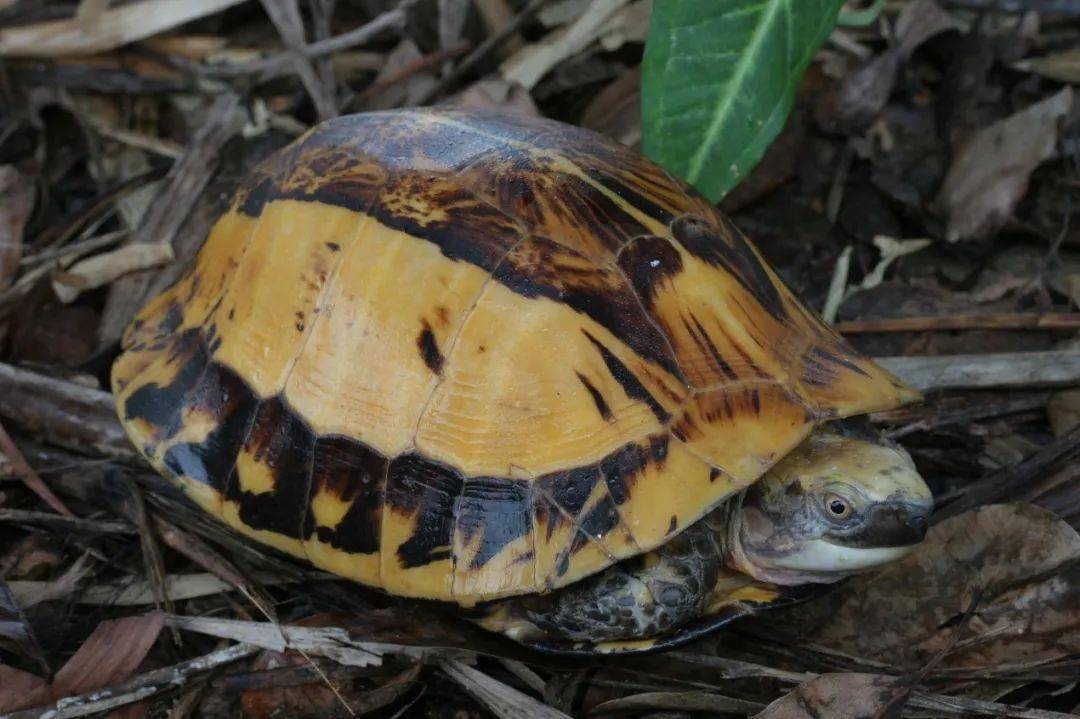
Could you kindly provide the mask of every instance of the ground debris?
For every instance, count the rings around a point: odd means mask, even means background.
[[[1080,710],[1077,661],[1080,651],[1080,302],[1080,24],[1073,0],[847,0],[839,26],[802,77],[791,114],[761,162],[720,203],[791,287],[855,346],[922,390],[925,401],[870,416],[874,426],[909,449],[938,500],[929,542],[888,570],[840,584],[793,608],[739,620],[721,631],[663,653],[595,659],[540,654],[483,631],[455,611],[388,597],[282,557],[206,516],[139,459],[118,419],[109,374],[124,329],[141,305],[180,279],[238,185],[266,156],[335,114],[439,104],[545,117],[582,125],[640,150],[643,46],[655,0],[276,0],[0,2],[0,361],[0,711],[19,717],[131,716],[373,716],[476,717],[656,716],[1063,717]]]

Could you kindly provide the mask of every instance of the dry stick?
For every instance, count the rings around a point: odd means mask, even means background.
[[[15,471],[26,485],[30,489],[58,513],[71,517],[75,516],[52,491],[29,465],[0,422],[0,452],[6,456]]]
[[[385,30],[401,27],[405,21],[407,11],[420,0],[402,0],[397,7],[379,15],[369,22],[352,30],[330,38],[312,43],[300,48],[301,52],[309,58],[316,58],[351,48],[369,41]],[[206,73],[219,76],[255,77],[261,83],[289,72],[292,62],[290,53],[284,52],[270,57],[236,65],[228,68],[207,67],[203,68]]]
[[[962,355],[875,358],[877,362],[909,384],[923,391],[961,388],[1023,386],[1029,388],[1080,383],[1080,350],[1057,350],[1049,351]]]
[[[266,13],[270,18],[287,48],[290,63],[313,101],[320,120],[327,120],[337,115],[337,109],[332,90],[324,85],[310,58],[303,53],[304,41],[304,31],[297,0],[261,0]]]
[[[495,50],[517,33],[523,25],[534,17],[550,0],[530,0],[529,4],[509,23],[498,32],[488,38],[460,63],[445,77],[434,86],[418,100],[417,105],[426,105],[455,85],[476,65],[487,57]]]
[[[998,313],[996,314],[964,314],[854,320],[836,323],[835,328],[844,334],[887,332],[987,329],[1031,329],[1064,330],[1080,329],[1080,313],[1050,313],[1042,314],[1020,313]]]
[[[182,157],[173,165],[165,179],[165,183],[143,221],[131,238],[131,242],[171,242],[213,174],[211,170],[217,163],[221,148],[236,131],[235,122],[239,100],[236,95],[226,94],[219,97],[207,112],[206,121],[193,138]],[[112,285],[98,331],[98,338],[104,346],[117,340],[139,307],[148,299],[145,295],[154,275],[149,272],[140,272],[120,279]]]
[[[129,493],[129,501],[138,531],[144,566],[151,589],[156,609],[171,614],[175,613],[175,604],[166,589],[167,573],[157,539],[151,526],[150,519],[141,491],[136,483],[128,477],[124,477]],[[178,629],[170,628],[173,649],[184,646]]]
[[[82,532],[98,534],[132,534],[136,531],[134,527],[123,522],[87,519],[72,516],[17,509],[0,508],[0,523],[9,523],[42,526],[65,532]]]
[[[436,51],[412,61],[390,76],[380,81],[372,83],[360,93],[349,103],[349,107],[365,104],[381,92],[426,69],[440,64],[446,60],[459,56],[471,49],[471,43],[465,42],[458,45]]]
[[[0,363],[0,416],[12,419],[29,431],[43,434],[53,443],[80,451],[121,458],[134,458],[135,452],[117,418],[113,395],[109,393]]]
[[[199,657],[167,667],[149,672],[116,686],[76,696],[60,699],[53,705],[20,711],[7,715],[7,719],[69,719],[98,713],[143,700],[160,693],[180,687],[196,675],[250,656],[259,652],[259,647],[243,644],[236,644]]]
[[[974,507],[994,502],[1007,497],[1015,490],[1024,488],[1035,478],[1055,467],[1080,458],[1080,425],[1043,447],[1027,458],[1015,464],[992,473],[961,488],[961,494],[953,503],[942,506],[934,515],[935,522],[954,516]]]

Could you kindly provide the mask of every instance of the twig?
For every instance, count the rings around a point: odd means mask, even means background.
[[[836,323],[835,328],[845,334],[887,332],[931,331],[939,330],[1006,329],[1080,330],[1080,313],[1046,313],[1042,314],[1022,313],[996,313],[994,314],[964,314],[853,320]]]
[[[239,102],[238,96],[227,92],[218,98],[208,111],[204,124],[192,139],[183,157],[172,166],[158,195],[139,228],[132,236],[130,242],[172,242],[198,197],[209,182],[221,148],[236,131]],[[111,286],[98,331],[99,338],[103,345],[117,340],[137,310],[146,300],[145,293],[153,277],[152,273],[140,272],[120,279]]]
[[[949,388],[1000,387],[1014,386],[1037,387],[1074,384],[1080,382],[1080,350],[1057,350],[1053,351],[914,357],[893,357],[875,358],[877,362],[913,386],[923,391],[937,390]]]
[[[1036,478],[1055,467],[1080,458],[1080,425],[1043,447],[1027,458],[1015,464],[996,471],[957,490],[958,497],[952,503],[946,503],[950,497],[941,497],[941,507],[933,516],[935,522],[957,515],[968,509],[1007,497],[1014,491],[1028,486]]]
[[[357,95],[350,103],[348,107],[365,104],[384,90],[399,83],[424,70],[438,65],[448,59],[459,56],[471,49],[471,44],[466,42],[452,47],[438,50],[416,59],[404,66],[396,72],[380,81],[374,82]]]
[[[420,0],[402,0],[398,6],[379,15],[369,22],[345,33],[309,44],[299,50],[309,58],[317,58],[351,48],[369,41],[385,30],[401,27],[405,23],[407,11]],[[261,83],[289,72],[292,60],[288,51],[265,58],[241,64],[228,68],[219,68],[211,66],[200,68],[206,74],[221,76],[253,77]]]
[[[48,527],[66,532],[82,532],[104,534],[133,534],[136,530],[130,525],[123,522],[105,521],[81,518],[70,515],[61,515],[17,509],[0,508],[0,523],[8,523],[38,525]]]
[[[168,577],[159,545],[151,525],[150,518],[140,488],[132,479],[126,478],[126,484],[129,491],[129,499],[138,531],[140,547],[142,552],[144,567],[152,592],[155,608],[170,614],[175,613],[175,604],[165,585]],[[173,648],[179,648],[183,646],[179,631],[174,628],[169,628]]]
[[[89,451],[111,457],[132,458],[136,454],[117,419],[112,394],[0,363],[0,416],[13,419],[29,431],[41,433],[57,444],[85,452]]]
[[[529,4],[510,22],[497,33],[490,36],[483,42],[447,75],[416,101],[419,106],[429,104],[435,99],[454,86],[479,63],[512,37],[546,5],[551,0],[530,0]]]
[[[250,656],[260,651],[258,647],[244,644],[236,644],[200,657],[146,673],[120,685],[60,700],[53,705],[15,712],[8,715],[8,719],[68,719],[96,714],[139,701],[183,685],[194,676]]]
[[[0,422],[0,452],[6,456],[15,471],[30,490],[36,494],[51,507],[60,514],[71,517],[75,516],[52,491],[29,465]]]
[[[303,25],[298,6],[297,0],[262,0],[263,8],[272,21],[288,50],[289,61],[313,101],[319,120],[325,120],[337,115],[336,102],[331,88],[325,86],[310,59],[302,50],[305,44]]]

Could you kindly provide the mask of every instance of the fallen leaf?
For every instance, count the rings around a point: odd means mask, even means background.
[[[164,615],[158,612],[101,622],[73,655],[57,673],[51,685],[41,687],[18,697],[15,705],[0,706],[0,711],[8,711],[51,704],[62,698],[97,690],[123,681],[129,677],[145,659],[164,625]]]
[[[699,712],[745,714],[761,707],[759,703],[703,691],[687,691],[683,692],[647,692],[618,698],[602,702],[591,709],[590,714],[598,714],[615,712],[626,713],[638,713],[644,710],[664,710],[672,712]]]
[[[0,169],[0,292],[8,288],[16,277],[22,253],[23,232],[34,205],[34,183],[26,176],[12,165],[2,165]]]
[[[1015,63],[1011,66],[1017,70],[1035,73],[1059,81],[1069,83],[1080,83],[1080,47],[1073,47],[1062,52],[1036,58],[1029,58]]]
[[[642,134],[640,106],[641,67],[636,67],[622,74],[602,89],[588,104],[580,119],[582,126],[604,134],[630,147],[640,147]]]
[[[804,683],[787,694],[773,702],[763,711],[755,715],[754,719],[817,719],[824,716],[833,719],[862,719],[898,717],[910,692],[897,678],[879,675],[852,673],[824,674]]]
[[[464,90],[447,99],[445,105],[467,108],[496,110],[532,116],[540,116],[540,112],[528,91],[519,84],[496,77],[490,77],[476,82]]]
[[[273,686],[241,692],[241,701],[245,716],[254,719],[272,719],[283,716],[315,719],[342,714],[342,702],[346,703],[353,714],[359,715],[378,710],[396,701],[414,687],[421,671],[421,665],[417,664],[395,674],[375,678],[377,687],[367,691],[355,677],[341,679],[316,672],[312,681],[288,686]],[[311,667],[311,660],[297,653],[263,652],[253,661],[251,672],[265,671],[289,667]],[[309,619],[318,621],[318,616]],[[334,684],[332,689],[327,682]]]
[[[854,135],[873,121],[885,106],[892,93],[897,77],[897,71],[914,50],[931,38],[955,27],[954,20],[932,0],[917,0],[905,4],[896,21],[897,43],[849,74],[836,89],[826,94],[815,107],[815,118],[820,126],[828,131]]]
[[[19,603],[17,599],[9,590],[5,582],[0,581],[0,646],[13,645],[18,649],[20,654],[32,660],[40,666],[46,674],[50,670],[32,629],[23,611],[25,607]]]
[[[39,691],[47,686],[45,680],[37,676],[10,666],[0,664],[0,712],[9,712],[24,706],[23,702],[26,696]]]
[[[410,75],[402,81],[392,82],[377,94],[365,103],[365,109],[374,110],[386,109],[403,105],[413,105],[435,85],[435,76],[429,71],[423,70]],[[381,84],[400,76],[403,71],[422,61],[423,55],[417,45],[410,39],[404,39],[387,55],[385,63],[371,84],[381,88]]]
[[[1047,404],[1047,413],[1055,436],[1060,437],[1065,435],[1080,423],[1080,389],[1069,389],[1058,392],[1051,397]]]
[[[1066,87],[1056,94],[977,132],[961,145],[951,163],[936,203],[947,219],[946,239],[951,242],[989,236],[1004,224],[1027,189],[1030,175],[1035,168],[1054,154],[1058,139],[1060,121],[1070,112],[1073,102],[1073,91]]]
[[[985,670],[1000,665],[1030,665],[1050,661],[1080,651],[1080,540],[1075,530],[1046,510],[1024,503],[981,506],[935,525],[914,553],[877,573],[853,578],[827,597],[773,616],[815,644],[875,661],[885,661],[898,669],[916,670],[947,649],[941,666]],[[955,636],[957,624],[978,597],[974,613],[959,637]]]

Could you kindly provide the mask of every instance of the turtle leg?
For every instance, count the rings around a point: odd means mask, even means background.
[[[701,616],[709,608],[714,586],[723,569],[720,529],[707,516],[658,549],[624,561],[588,578],[552,593],[502,601],[487,607],[484,616],[476,620],[485,628],[503,633],[522,643],[534,645],[550,640],[577,643],[591,643],[659,636]]]

